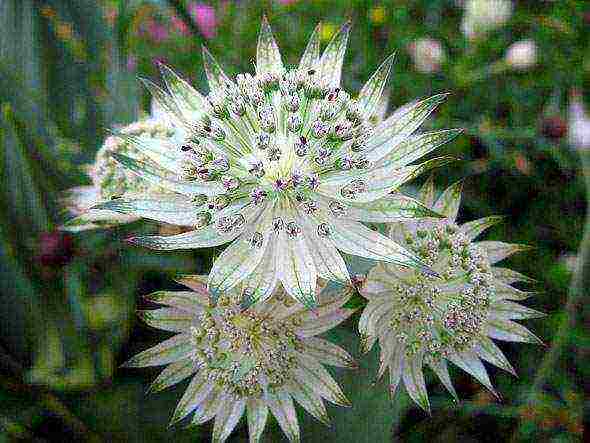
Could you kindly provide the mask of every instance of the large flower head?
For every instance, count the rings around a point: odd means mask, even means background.
[[[415,200],[393,193],[402,184],[423,171],[449,161],[444,156],[414,166],[409,164],[456,136],[457,130],[412,134],[447,95],[443,94],[405,106],[379,123],[381,97],[394,57],[387,58],[354,99],[340,87],[341,70],[350,26],[346,23],[320,56],[319,47],[319,29],[315,30],[298,66],[292,69],[286,69],[268,24],[264,19],[258,43],[255,74],[240,74],[233,80],[227,77],[208,51],[204,49],[204,60],[210,91],[206,98],[166,67],[161,67],[167,90],[146,82],[154,97],[168,113],[172,122],[186,134],[183,143],[146,143],[139,140],[131,140],[155,165],[140,162],[122,155],[115,158],[143,178],[176,193],[171,196],[149,195],[139,200],[122,199],[106,203],[101,208],[175,224],[195,227],[193,231],[174,236],[135,237],[134,243],[162,250],[210,247],[232,242],[216,261],[210,273],[208,286],[214,297],[244,281],[251,301],[267,298],[280,280],[288,293],[307,306],[314,306],[316,278],[348,282],[349,277],[341,252],[427,270],[420,259],[388,238],[367,228],[360,222],[388,222],[428,213],[427,209]]]
[[[224,442],[245,412],[251,441],[258,441],[264,429],[269,411],[273,414],[290,441],[299,441],[299,428],[293,399],[317,419],[327,424],[329,420],[322,399],[344,406],[349,406],[348,400],[322,364],[344,367],[355,367],[354,361],[346,351],[327,341],[316,336],[334,327],[351,315],[355,311],[343,307],[351,293],[346,294],[326,288],[318,294],[318,310],[311,311],[277,290],[270,300],[257,304],[245,310],[241,306],[241,291],[235,289],[221,295],[214,307],[206,287],[206,276],[187,276],[178,280],[193,291],[158,292],[148,296],[149,301],[168,306],[161,309],[142,311],[141,316],[150,325],[160,329],[176,332],[175,336],[137,355],[125,364],[129,367],[168,365],[153,383],[151,389],[156,392],[189,377],[193,378],[173,414],[172,422],[178,422],[193,412],[192,424],[201,424],[214,418],[213,441]]]
[[[138,217],[108,210],[90,209],[100,203],[125,196],[157,192],[165,192],[162,188],[142,179],[125,168],[115,160],[114,155],[124,155],[142,161],[149,160],[128,140],[133,139],[146,141],[159,142],[173,139],[175,135],[175,130],[158,111],[154,111],[152,116],[132,123],[117,130],[121,136],[114,135],[108,136],[97,153],[93,164],[87,166],[87,173],[93,185],[80,186],[67,190],[62,197],[62,203],[66,212],[75,217],[62,228],[72,231],[100,228],[136,221]]]
[[[460,225],[456,223],[461,191],[460,183],[449,187],[435,202],[432,181],[428,180],[422,191],[421,200],[434,210],[445,215],[445,219],[429,219],[392,225],[389,236],[417,254],[441,276],[433,277],[391,264],[379,264],[371,270],[361,288],[361,294],[369,300],[359,322],[359,330],[362,336],[363,350],[368,351],[378,339],[381,349],[381,363],[379,377],[388,369],[392,394],[402,380],[410,397],[424,409],[430,409],[423,373],[423,367],[430,367],[452,395],[456,396],[447,368],[448,360],[472,375],[494,393],[492,386],[481,359],[514,374],[511,365],[492,339],[508,341],[540,343],[536,336],[513,320],[537,317],[543,314],[515,303],[531,295],[510,285],[515,282],[532,280],[515,271],[495,266],[497,262],[527,247],[495,241],[473,241],[484,230],[500,221],[501,217],[487,217]]]

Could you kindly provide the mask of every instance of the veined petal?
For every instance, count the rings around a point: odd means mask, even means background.
[[[130,359],[121,366],[126,367],[137,367],[158,366],[168,364],[172,362],[186,358],[194,352],[194,347],[192,343],[191,338],[188,334],[178,334],[153,347],[141,352]]]
[[[507,284],[495,282],[494,289],[492,297],[495,300],[512,300],[521,301],[526,299],[530,297],[536,293],[532,292],[527,292],[513,287]]]
[[[430,405],[422,368],[422,356],[409,359],[402,372],[402,376],[405,388],[410,396],[421,408],[427,412],[430,412]]]
[[[221,403],[221,406],[216,415],[213,432],[212,441],[222,443],[226,440],[234,429],[244,412],[246,404],[246,400],[242,398],[234,400],[229,393]]]
[[[397,141],[393,140],[391,144],[396,143],[396,145],[391,152],[382,159],[379,163],[385,165],[398,167],[405,166],[423,157],[436,149],[452,140],[464,130],[462,129],[447,129],[442,131],[426,132],[422,134],[409,136],[402,141]]]
[[[472,375],[481,383],[493,394],[497,397],[499,396],[495,391],[492,385],[486,370],[484,366],[476,354],[471,351],[466,351],[461,353],[450,354],[449,360],[462,369]]]
[[[333,403],[342,406],[351,406],[350,402],[345,396],[338,385],[324,367],[313,358],[299,353],[297,357],[299,363],[294,371],[295,377],[300,384],[311,386],[314,392],[318,393],[324,398]]]
[[[227,248],[223,252],[216,260],[210,272],[208,283],[208,290],[215,301],[221,293],[228,291],[254,271],[261,261],[268,246],[268,242],[272,234],[271,224],[272,210],[262,208],[260,219],[252,224],[243,235],[242,235]]]
[[[319,35],[321,28],[321,22],[315,28],[309,40],[305,50],[301,58],[298,68],[299,72],[306,73],[311,69],[315,67],[318,62],[319,58],[320,46],[320,40]]]
[[[536,318],[545,317],[544,313],[535,310],[507,300],[502,300],[492,302],[490,314],[491,318],[504,319],[510,320],[511,319],[519,319]]]
[[[434,174],[431,174],[427,179],[421,188],[419,193],[418,198],[426,207],[432,208],[434,204],[435,200],[435,191],[434,178]]]
[[[314,393],[312,389],[294,379],[289,381],[289,392],[298,403],[309,413],[325,425],[329,425],[330,421],[326,411],[325,406],[320,396]]]
[[[304,339],[305,347],[306,345],[305,352],[324,364],[340,367],[353,368],[358,366],[350,354],[338,346],[326,340],[315,337],[309,337]]]
[[[168,66],[161,64],[159,66],[167,87],[170,92],[178,107],[187,120],[191,121],[195,121],[199,119],[206,113],[210,111],[210,106],[206,99],[197,91],[178,75]]]
[[[489,321],[487,328],[487,335],[494,339],[505,341],[531,343],[538,344],[542,344],[542,341],[526,328],[519,324],[510,320],[504,320],[497,319]]]
[[[441,103],[445,100],[448,94],[439,94],[424,100],[403,107],[400,111],[396,112],[375,128],[374,135],[367,140],[365,146],[364,154],[369,161],[377,161],[386,156],[394,148],[417,129],[436,108]]]
[[[417,165],[406,166],[400,168],[391,165],[357,173],[352,173],[348,172],[335,174],[328,178],[323,179],[318,189],[318,193],[336,199],[350,203],[367,203],[386,196],[396,190],[403,184],[413,179],[422,173],[432,168],[442,166],[452,161],[452,157],[444,156],[431,159]],[[346,197],[342,195],[342,188],[358,180],[364,181],[368,185],[365,192],[359,192],[352,198]]]
[[[176,149],[176,145],[168,138],[139,136],[118,131],[113,131],[113,135],[136,148],[139,152],[147,157],[157,165],[169,171],[174,171],[178,170],[178,163],[180,159]]]
[[[386,299],[377,299],[369,303],[363,311],[359,320],[358,329],[361,334],[373,335],[377,335],[376,327],[379,322],[378,320],[394,307],[389,299],[385,298]]]
[[[274,415],[283,431],[286,435],[290,442],[299,442],[300,438],[300,434],[298,422],[293,402],[289,394],[283,391],[279,391],[274,394],[266,394],[264,398],[273,415]]]
[[[345,284],[350,283],[350,278],[346,264],[341,255],[328,238],[317,235],[318,226],[302,216],[301,221],[304,227],[303,233],[307,248],[311,254],[319,277],[332,281],[340,282]]]
[[[390,383],[389,385],[390,397],[393,398],[396,392],[402,378],[402,373],[405,369],[405,363],[404,352],[403,347],[396,343],[389,360],[389,367]]]
[[[341,323],[352,315],[357,309],[338,308],[330,313],[308,321],[303,322],[300,326],[298,326],[295,332],[301,337],[310,337],[318,335],[330,330]]]
[[[456,401],[459,401],[458,397],[451,380],[449,374],[447,364],[445,359],[441,359],[439,360],[431,360],[428,365],[435,373],[439,379],[443,384]]]
[[[102,228],[113,226],[120,224],[129,223],[137,220],[137,218],[111,211],[89,209],[84,213],[74,218],[69,220],[62,226],[60,226],[60,230],[72,232],[78,232],[86,230]]]
[[[419,258],[412,253],[406,250],[385,236],[368,228],[357,222],[348,220],[334,219],[333,224],[334,228],[330,238],[338,249],[346,253],[362,256],[367,258],[419,269],[429,274],[433,273]]]
[[[191,313],[179,309],[171,308],[159,308],[161,309],[147,310],[139,310],[138,313],[139,317],[148,325],[158,329],[176,332],[188,331],[194,318],[194,317]]]
[[[516,372],[503,353],[493,341],[487,337],[480,337],[473,347],[474,352],[482,359],[516,376]]]
[[[258,443],[262,435],[267,421],[268,413],[268,407],[262,399],[254,397],[249,397],[247,401],[247,416],[249,439],[249,443]]]
[[[156,291],[143,297],[147,300],[154,303],[165,305],[175,308],[180,309],[195,315],[203,311],[204,307],[208,306],[209,303],[208,298],[200,296],[199,294],[191,291]],[[181,280],[176,280],[181,283]]]
[[[395,278],[389,271],[390,266],[383,263],[379,262],[370,271],[366,280],[359,290],[361,295],[371,301],[392,292]]]
[[[320,68],[321,82],[328,87],[334,88],[340,85],[342,67],[351,25],[351,23],[347,21],[341,28],[337,34],[332,39],[324,51],[320,60]]]
[[[189,249],[218,246],[233,240],[243,232],[244,228],[237,229],[227,234],[220,234],[214,225],[210,225],[198,230],[170,236],[140,236],[128,238],[128,241],[136,245],[158,250],[176,250]]]
[[[285,71],[278,46],[274,38],[266,16],[263,16],[257,47],[256,70],[257,75],[271,74],[276,75],[282,75]]]
[[[196,372],[194,361],[190,358],[189,358],[174,362],[167,366],[158,376],[150,386],[149,391],[152,392],[158,392],[183,380]]]
[[[460,226],[460,230],[469,240],[473,240],[486,230],[491,227],[503,221],[506,218],[503,216],[489,216],[472,221],[464,224]]]
[[[384,165],[400,167],[405,166],[421,158],[427,154],[433,151],[440,146],[449,142],[459,135],[464,129],[452,129],[429,132],[417,135],[410,136],[400,142],[393,139],[392,144],[397,142],[397,147],[394,147],[392,151],[382,159],[379,163]]]
[[[143,179],[153,184],[172,191],[189,196],[193,196],[197,194],[203,194],[209,196],[213,196],[225,193],[225,190],[220,182],[197,183],[177,180],[177,178],[172,174],[149,164],[120,154],[113,154],[114,159],[127,169]]]
[[[306,307],[311,308],[315,306],[317,302],[315,291],[316,287],[317,273],[313,259],[301,235],[294,239],[288,238],[284,232],[281,232],[277,246],[277,266],[279,270],[280,279],[286,291]]]
[[[204,372],[195,375],[178,404],[171,420],[171,424],[175,423],[181,420],[193,411],[211,392],[215,387],[215,385],[209,381],[205,373]]]
[[[537,281],[516,271],[506,268],[497,267],[493,267],[492,270],[495,279],[501,283],[508,285],[518,282],[533,283]]]
[[[186,121],[176,102],[172,96],[154,83],[147,79],[139,78],[140,81],[150,93],[153,101],[162,109],[166,112],[173,125],[180,128],[186,126]]]
[[[204,400],[199,403],[194,410],[194,414],[191,423],[193,425],[199,425],[204,423],[208,421],[214,417],[219,409],[223,395],[213,390],[206,396]]]
[[[440,218],[441,216],[417,200],[399,193],[386,196],[382,198],[363,205],[359,204],[349,203],[347,216],[351,219],[364,222],[385,223],[409,219],[428,217],[433,217]]]
[[[356,100],[362,112],[364,117],[368,118],[374,114],[381,98],[383,91],[388,79],[394,59],[395,54],[391,54],[382,64],[362,88]]]
[[[207,286],[208,275],[179,275],[175,277],[175,281],[193,290],[195,292],[187,292],[193,295],[189,298],[204,306],[209,306],[210,304],[209,294],[207,290]],[[178,293],[177,291],[172,294]]]
[[[463,186],[463,182],[459,181],[447,188],[437,200],[433,208],[433,210],[443,215],[452,221],[456,220],[461,201],[461,195]]]
[[[202,48],[203,61],[204,67],[208,82],[210,90],[213,91],[222,91],[226,85],[231,84],[231,81],[223,71],[219,64],[204,45]]]
[[[159,196],[155,195],[148,199],[135,199],[131,200],[120,198],[95,205],[94,209],[110,210],[136,217],[144,218],[180,226],[198,226],[202,212],[206,210],[206,206],[197,206],[188,198],[181,196],[163,194]]]
[[[489,260],[492,265],[518,252],[526,251],[532,249],[530,246],[526,245],[517,244],[513,244],[497,241],[483,241],[474,243],[477,246],[483,249],[487,254]]]
[[[244,297],[241,303],[243,310],[257,303],[261,303],[267,300],[271,297],[278,283],[278,275],[275,263],[275,248],[273,244],[274,238],[274,232],[272,238],[264,251],[264,255],[256,268],[243,280],[242,285],[244,289]]]

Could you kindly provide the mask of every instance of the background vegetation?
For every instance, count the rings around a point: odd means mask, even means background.
[[[0,323],[0,441],[209,441],[211,426],[189,429],[166,426],[184,386],[146,397],[146,387],[157,371],[118,369],[130,355],[161,340],[161,334],[139,323],[133,312],[142,302],[140,296],[156,289],[175,288],[172,277],[176,272],[206,272],[211,264],[211,252],[153,253],[120,243],[130,231],[151,230],[155,227],[138,223],[112,230],[69,235],[56,230],[65,219],[58,202],[60,191],[87,182],[81,165],[92,161],[109,128],[130,122],[149,111],[149,96],[137,83],[136,76],[157,78],[156,61],[165,61],[206,91],[199,46],[206,44],[231,75],[251,68],[261,14],[267,14],[287,63],[295,64],[315,24],[322,20],[324,41],[348,17],[354,24],[342,80],[348,89],[357,90],[389,52],[398,51],[390,88],[391,108],[435,92],[452,91],[451,97],[428,125],[435,128],[464,127],[467,132],[444,150],[461,160],[437,172],[440,187],[466,176],[462,220],[495,214],[508,215],[506,224],[493,228],[487,238],[531,244],[535,249],[510,260],[511,267],[538,280],[534,288],[541,292],[527,304],[548,314],[546,318],[526,323],[547,345],[501,345],[519,372],[519,379],[489,368],[503,400],[496,401],[465,373],[453,372],[462,401],[456,405],[438,383],[428,383],[434,404],[431,418],[418,409],[403,392],[391,403],[383,380],[372,385],[379,357],[375,351],[361,360],[359,372],[334,371],[354,405],[351,410],[329,408],[334,424],[328,429],[301,412],[303,441],[574,441],[583,439],[584,380],[589,376],[587,331],[583,327],[588,276],[582,245],[585,221],[586,195],[581,157],[590,155],[567,144],[567,102],[571,90],[581,91],[590,104],[590,61],[588,53],[590,10],[585,1],[520,0],[506,23],[476,39],[467,39],[460,29],[464,11],[457,0],[382,1],[218,1],[198,3],[178,0],[75,0],[0,0],[0,276],[2,284]],[[439,41],[446,56],[432,72],[425,72],[413,58],[413,42],[426,36]],[[537,45],[537,61],[526,69],[513,69],[500,63],[512,42],[531,38]],[[331,338],[359,357],[353,320],[330,333]],[[277,425],[273,422],[265,441],[283,441]],[[230,441],[247,441],[247,430],[243,424]]]

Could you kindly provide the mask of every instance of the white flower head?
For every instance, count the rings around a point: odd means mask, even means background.
[[[490,31],[502,26],[510,19],[513,11],[513,4],[511,0],[466,0],[464,6],[465,10],[461,25],[461,29],[467,38],[472,39],[482,36]]]
[[[393,225],[389,235],[421,256],[442,278],[434,278],[391,264],[379,264],[370,271],[359,292],[369,300],[359,322],[363,351],[368,351],[378,340],[381,348],[381,365],[378,378],[388,369],[392,395],[402,381],[410,397],[425,410],[429,410],[429,402],[423,372],[425,366],[431,368],[451,394],[457,399],[447,368],[448,360],[472,375],[494,394],[494,390],[481,359],[514,374],[513,368],[492,339],[508,341],[538,343],[539,339],[514,320],[538,317],[544,314],[515,303],[532,295],[512,286],[516,282],[532,282],[529,278],[509,269],[495,266],[500,261],[516,252],[527,249],[525,246],[494,241],[473,241],[479,234],[500,221],[502,217],[487,217],[460,225],[455,222],[460,203],[461,183],[449,187],[435,202],[433,185],[430,179],[421,192],[421,201],[447,218],[438,220],[430,219]]]
[[[526,70],[534,67],[537,63],[537,56],[538,50],[535,41],[531,39],[526,39],[514,43],[506,50],[505,60],[509,67],[519,70]]]
[[[167,197],[147,195],[142,199],[121,199],[106,203],[99,208],[197,229],[175,236],[144,236],[131,239],[136,244],[162,250],[201,248],[231,243],[215,262],[209,276],[208,287],[214,297],[243,282],[254,295],[252,302],[268,298],[280,280],[288,294],[310,307],[314,305],[317,277],[349,283],[349,276],[341,252],[428,270],[416,255],[402,248],[390,239],[366,227],[360,222],[388,222],[424,214],[427,209],[414,200],[392,192],[423,171],[448,162],[448,157],[435,158],[420,164],[410,164],[455,137],[461,130],[436,131],[413,135],[420,125],[445,98],[443,94],[413,103],[381,121],[383,92],[394,57],[388,57],[354,99],[340,87],[341,72],[350,25],[345,23],[320,56],[319,26],[314,32],[298,66],[292,70],[285,67],[267,21],[264,18],[258,42],[255,74],[240,74],[232,81],[205,48],[202,55],[211,92],[204,97],[167,67],[161,67],[167,91],[147,81],[147,86],[185,138],[176,148],[136,141],[136,148],[152,160],[150,164],[117,154],[116,159],[141,177],[176,194]]]
[[[151,192],[166,192],[162,188],[145,181],[122,166],[114,159],[113,155],[124,155],[144,161],[148,158],[138,150],[132,140],[142,140],[142,143],[165,143],[173,139],[175,134],[174,128],[167,124],[164,119],[154,114],[149,118],[137,121],[117,130],[115,134],[108,136],[96,155],[94,163],[86,168],[89,176],[92,181],[92,185],[75,187],[66,191],[62,198],[62,204],[69,214],[75,217],[66,224],[63,229],[73,231],[107,227],[137,220],[138,217],[108,210],[90,209],[101,203],[124,196]]]
[[[431,73],[439,71],[446,58],[446,52],[440,41],[432,38],[419,38],[411,43],[408,48],[417,70],[424,73]]]
[[[343,307],[352,293],[326,288],[318,294],[318,308],[312,311],[277,291],[271,299],[245,309],[241,305],[242,294],[236,289],[221,295],[214,307],[206,287],[207,276],[185,276],[178,280],[193,291],[157,292],[148,296],[148,300],[168,307],[153,310],[141,311],[140,316],[151,326],[177,333],[173,337],[135,356],[126,363],[126,367],[138,367],[168,365],[152,384],[151,391],[158,391],[191,377],[191,381],[172,416],[172,424],[194,412],[192,424],[202,424],[214,418],[213,442],[222,442],[226,440],[242,416],[246,413],[251,443],[259,441],[265,427],[269,411],[273,414],[290,441],[299,441],[299,428],[293,399],[322,423],[329,423],[323,399],[342,406],[351,405],[323,365],[353,368],[357,365],[348,353],[339,347],[316,336],[331,329],[350,316],[354,311]]]
[[[587,151],[590,147],[590,117],[585,109],[582,93],[574,89],[570,95],[568,110],[568,140],[571,146],[582,151]]]

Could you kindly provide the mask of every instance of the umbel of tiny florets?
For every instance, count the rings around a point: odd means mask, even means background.
[[[141,318],[151,326],[178,333],[171,338],[137,355],[127,362],[125,366],[134,367],[168,365],[152,384],[151,391],[159,391],[186,378],[192,378],[172,417],[172,424],[194,412],[192,424],[202,424],[214,418],[213,441],[224,442],[245,412],[251,441],[259,441],[270,410],[290,441],[299,441],[299,429],[293,399],[322,423],[330,424],[322,399],[343,406],[351,405],[322,364],[352,368],[356,364],[347,352],[335,345],[316,336],[334,327],[351,315],[355,310],[342,308],[351,294],[325,289],[319,293],[317,311],[312,312],[277,290],[271,299],[244,310],[241,306],[241,291],[236,289],[220,295],[214,307],[206,287],[206,276],[185,276],[178,280],[193,291],[159,292],[149,295],[148,300],[168,307],[140,312]]]
[[[291,296],[310,307],[315,304],[315,288],[318,277],[349,283],[349,276],[341,252],[397,264],[432,273],[419,257],[386,237],[367,228],[362,222],[390,222],[432,214],[422,204],[396,192],[400,185],[426,170],[450,161],[444,156],[418,164],[411,163],[458,135],[458,130],[438,131],[412,135],[447,95],[443,94],[402,107],[387,119],[380,121],[380,103],[394,56],[387,59],[354,98],[340,87],[341,70],[350,26],[346,23],[320,56],[318,28],[314,32],[298,66],[292,69],[285,68],[268,23],[264,19],[258,43],[255,74],[241,73],[232,81],[205,48],[203,56],[210,92],[204,97],[167,67],[161,67],[167,91],[146,80],[146,86],[184,138],[178,145],[146,143],[130,140],[153,163],[141,162],[123,155],[115,155],[116,160],[144,179],[176,193],[167,197],[146,194],[144,199],[121,199],[103,204],[98,207],[195,229],[177,236],[134,237],[133,243],[161,250],[200,248],[231,243],[214,264],[207,285],[214,296],[243,283],[250,302],[266,299],[280,281]]]
[[[162,119],[153,117],[135,122],[118,130],[119,136],[115,135],[108,136],[96,155],[94,163],[86,168],[89,177],[92,181],[92,185],[75,187],[66,191],[62,199],[65,210],[76,217],[68,222],[63,228],[78,231],[88,229],[108,227],[137,220],[138,217],[108,210],[89,209],[100,203],[125,196],[147,193],[162,193],[166,191],[159,186],[146,181],[129,171],[114,159],[113,155],[124,155],[142,161],[149,160],[130,140],[136,140],[149,141],[158,143],[162,140],[171,140],[175,134],[174,129]]]
[[[425,410],[430,409],[423,373],[424,366],[430,367],[455,398],[456,394],[449,376],[446,362],[450,361],[471,374],[494,394],[494,390],[481,360],[491,363],[514,374],[512,367],[501,351],[491,339],[510,341],[540,343],[533,334],[513,320],[537,317],[544,314],[514,303],[531,295],[510,285],[518,281],[531,282],[529,278],[508,269],[494,266],[497,262],[527,247],[493,241],[473,242],[476,237],[503,218],[494,216],[459,225],[455,222],[460,203],[461,183],[451,186],[435,202],[432,180],[428,180],[422,191],[421,200],[426,206],[444,215],[444,219],[425,219],[391,225],[390,236],[421,257],[440,277],[436,278],[393,265],[379,264],[370,271],[360,290],[369,301],[359,322],[363,350],[368,351],[377,340],[381,348],[381,364],[378,374],[379,378],[388,368],[390,376],[390,388],[393,394],[402,380],[410,397]]]

